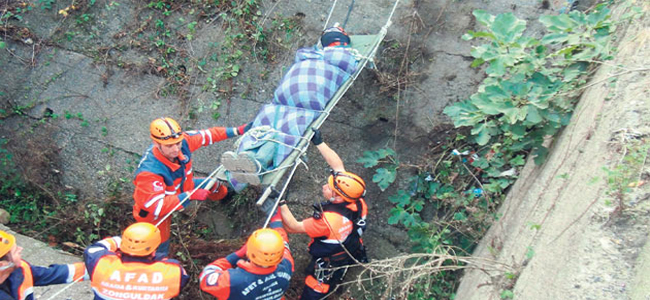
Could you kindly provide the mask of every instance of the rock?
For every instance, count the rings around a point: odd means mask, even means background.
[[[10,217],[10,213],[5,210],[0,208],[0,224],[1,224],[5,225],[9,223],[11,215]]]

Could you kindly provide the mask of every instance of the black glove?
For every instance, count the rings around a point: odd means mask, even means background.
[[[316,129],[317,128],[312,128],[312,130],[314,133],[311,139],[311,142],[316,146],[317,146],[323,143],[323,142],[320,130]]]

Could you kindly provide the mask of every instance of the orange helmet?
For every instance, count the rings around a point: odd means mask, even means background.
[[[151,122],[150,126],[150,130],[151,138],[155,141],[161,144],[168,145],[175,144],[183,140],[182,130],[178,123],[174,120],[170,118],[166,117],[161,117]]]
[[[8,233],[4,231],[0,230],[0,258],[5,256],[5,255],[11,251],[16,242],[14,235]]]
[[[275,266],[282,261],[284,249],[284,241],[281,235],[275,230],[267,228],[256,230],[249,238],[246,245],[247,249],[246,254],[249,260],[260,266],[267,267]]]
[[[342,197],[345,201],[350,202],[354,202],[359,199],[365,195],[366,187],[364,180],[357,175],[353,173],[344,171],[345,172],[338,172],[332,171],[328,179],[328,183],[331,189],[338,195]]]
[[[146,256],[152,254],[157,249],[161,242],[161,234],[159,229],[155,225],[144,222],[138,222],[127,227],[123,233],[120,249],[123,253],[133,256]]]

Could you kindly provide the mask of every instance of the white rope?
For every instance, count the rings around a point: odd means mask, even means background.
[[[331,8],[325,23],[323,30],[324,32],[327,28],[327,24],[328,24],[331,17],[334,9],[336,5],[337,1],[338,0],[334,0],[334,2]]]
[[[211,182],[211,179],[216,176],[217,172],[218,172],[219,168],[217,168],[197,186],[190,192],[169,212],[157,223],[156,222],[156,227],[157,227],[161,224],[186,201],[192,196],[195,191],[205,186],[208,188],[207,183]],[[164,200],[159,200],[162,201]]]
[[[299,164],[302,162],[304,166],[305,165],[302,161],[302,159],[298,158],[294,163],[293,168],[282,189],[279,194],[275,200],[273,207],[269,213],[263,227],[261,228],[266,228],[268,225],[272,217],[277,209],[279,202],[279,201],[286,190]],[[268,187],[271,188],[273,187]]]
[[[52,300],[60,294],[69,288],[74,284],[80,281],[85,277],[82,275],[74,281],[69,284],[61,289],[56,293],[46,300]]]

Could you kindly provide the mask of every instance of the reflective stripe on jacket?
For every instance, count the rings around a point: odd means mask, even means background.
[[[148,148],[141,160],[135,173],[134,183],[135,187],[133,197],[135,202],[133,208],[133,215],[136,220],[155,224],[174,209],[182,199],[187,198],[185,193],[194,190],[193,173],[191,155],[196,150],[200,148],[228,138],[229,134],[226,127],[214,127],[206,130],[183,132],[184,138],[182,142],[180,154],[177,161],[172,162],[165,158],[153,144]],[[160,227],[163,242],[167,241],[170,235],[169,222],[164,222]],[[183,205],[188,205],[190,201],[186,201]],[[183,209],[182,205],[177,210]]]
[[[307,229],[307,233],[312,239],[309,246],[309,253],[314,257],[327,257],[343,251],[340,242],[350,251],[355,251],[361,245],[360,238],[364,231],[367,213],[367,206],[364,200],[360,199],[357,203],[329,203],[322,205],[323,212],[320,219],[310,218],[304,221],[313,224],[321,223],[319,227],[323,228],[322,222],[327,227],[320,232],[313,232]],[[315,228],[314,226],[308,226],[306,228]]]
[[[233,300],[256,299],[274,300],[283,299],[284,292],[288,289],[291,277],[294,270],[294,261],[289,249],[286,234],[283,228],[275,228],[271,223],[270,227],[278,231],[285,241],[285,247],[282,260],[277,266],[268,268],[260,267],[242,259],[233,253],[224,258],[221,258],[206,266],[200,275],[200,286],[202,290],[212,295],[220,300]]]
[[[33,300],[33,286],[43,286],[55,284],[71,283],[81,277],[86,278],[86,274],[84,264],[80,262],[79,263],[63,265],[51,265],[48,267],[33,266],[23,260],[20,267],[16,268],[2,284],[2,288],[0,288],[0,299],[5,300]]]
[[[119,237],[114,237],[95,243],[84,252],[84,259],[90,273],[91,285],[96,299],[170,299],[179,295],[181,289],[188,281],[189,277],[178,261],[169,259],[157,260],[144,257],[134,257],[123,254],[119,255],[115,252],[119,246]]]

